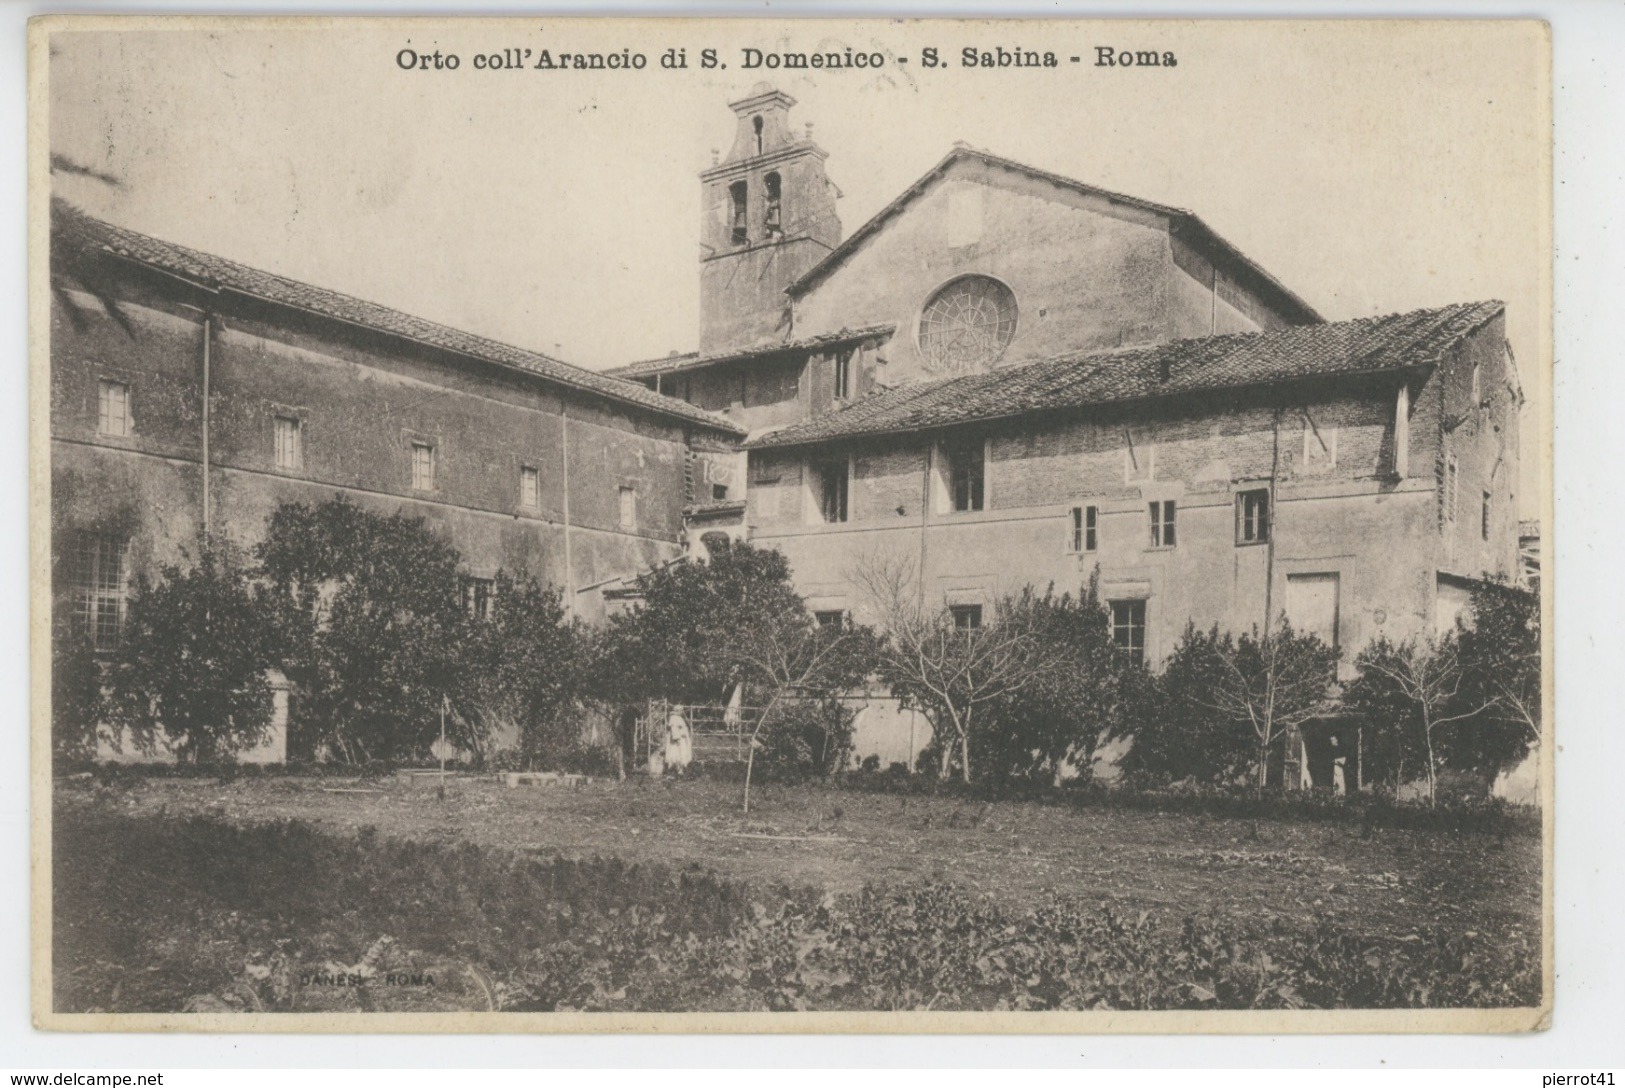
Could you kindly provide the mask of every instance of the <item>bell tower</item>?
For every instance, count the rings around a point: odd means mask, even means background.
[[[788,327],[788,304],[784,289],[839,243],[840,225],[836,207],[838,191],[825,174],[826,153],[811,140],[810,128],[799,140],[790,127],[789,112],[796,100],[765,83],[759,83],[743,98],[729,104],[737,119],[734,141],[725,158],[700,174],[703,196],[700,351],[708,354],[782,339]]]

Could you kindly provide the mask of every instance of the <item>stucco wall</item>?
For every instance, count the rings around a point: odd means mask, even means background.
[[[564,434],[569,435],[572,582],[577,588],[639,571],[676,553],[684,501],[685,438],[681,427],[560,393],[531,380],[477,364],[454,367],[408,350],[393,352],[348,339],[270,323],[263,316],[232,314],[221,319],[211,348],[211,505],[214,527],[249,545],[260,537],[268,514],[282,501],[319,502],[341,492],[372,508],[421,515],[449,535],[474,573],[521,568],[558,585],[564,582]],[[146,573],[193,550],[201,524],[202,315],[138,290],[118,305],[118,321],[93,297],[69,288],[54,301],[52,342],[53,526],[58,530],[111,527],[131,536],[130,573]],[[97,387],[100,378],[126,381],[130,388],[134,433],[128,439],[97,435]],[[303,465],[290,471],[275,465],[274,420],[279,415],[301,419]],[[436,449],[435,488],[424,492],[411,487],[411,442],[428,440]],[[534,510],[520,505],[520,467],[538,471],[539,501]],[[620,525],[620,488],[636,491],[636,525]],[[576,605],[589,617],[600,608],[591,595],[580,595]]]
[[[1517,493],[1519,450],[1517,388],[1505,342],[1504,319],[1498,318],[1457,349],[1429,381],[1429,402],[1438,404],[1435,456],[1416,469],[1433,472],[1440,483],[1438,513],[1443,545],[1442,566],[1454,573],[1474,578],[1484,574],[1511,576],[1517,571]],[[1452,518],[1446,490],[1446,466],[1453,457],[1457,468],[1455,510]],[[1483,532],[1482,501],[1485,492],[1490,494],[1488,540]],[[1472,398],[1474,366],[1478,368],[1479,399]]]
[[[793,335],[802,337],[871,324],[894,322],[898,332],[885,352],[884,380],[890,385],[916,380],[924,373],[916,338],[921,310],[935,290],[957,275],[976,272],[999,279],[1012,289],[1018,309],[1016,334],[998,365],[1012,365],[1069,352],[1258,328],[1259,322],[1222,297],[1215,308],[1209,275],[1200,281],[1176,265],[1165,217],[1133,206],[1083,194],[1001,168],[961,161],[796,302]],[[1228,284],[1223,289],[1233,298],[1240,289]],[[1247,308],[1259,314],[1266,309],[1257,302]]]
[[[752,456],[752,527],[755,541],[783,549],[813,606],[865,612],[868,601],[853,579],[860,566],[892,557],[924,570],[928,599],[937,604],[995,602],[1025,585],[1077,590],[1099,566],[1103,597],[1147,599],[1147,656],[1155,663],[1171,650],[1188,621],[1242,631],[1288,609],[1288,579],[1313,574],[1338,576],[1336,635],[1347,666],[1359,648],[1380,632],[1398,640],[1426,631],[1432,614],[1438,545],[1434,480],[1425,474],[1398,481],[1392,476],[1395,378],[1327,384],[1298,396],[1210,398],[1206,403],[1163,403],[1064,419],[1032,420],[1015,433],[988,436],[984,510],[950,514],[937,499],[922,513],[929,443],[917,436],[851,446],[850,521],[825,525],[810,514],[803,481],[808,452],[764,451]],[[1274,545],[1237,543],[1235,494],[1267,483],[1274,467]],[[1177,545],[1152,547],[1147,504],[1171,498],[1177,505]],[[1096,552],[1080,554],[1071,550],[1071,508],[1091,505],[1098,509]],[[1413,415],[1413,456],[1429,442]],[[1305,459],[1310,441],[1336,449]],[[1133,435],[1141,465],[1129,462],[1127,435]],[[1275,573],[1266,597],[1266,571]]]

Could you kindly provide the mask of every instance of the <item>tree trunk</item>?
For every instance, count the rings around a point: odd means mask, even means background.
[[[1436,773],[1435,758],[1432,737],[1432,727],[1424,714],[1424,736],[1426,745],[1427,765],[1428,798],[1430,807],[1434,807],[1436,803]]]
[[[971,783],[970,755],[968,730],[960,734],[960,745],[962,765],[961,769],[963,782],[967,784]]]
[[[755,747],[754,738],[748,750],[746,775],[745,775],[743,795],[743,813],[748,814],[750,806],[750,791],[754,759]]]
[[[939,759],[939,780],[946,781],[951,777],[951,770],[952,740],[939,739],[940,748]]]

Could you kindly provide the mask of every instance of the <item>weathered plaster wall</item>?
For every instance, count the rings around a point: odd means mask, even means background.
[[[1184,260],[1201,274],[1200,281],[1177,263],[1164,216],[984,164],[961,162],[797,301],[793,334],[802,337],[876,323],[894,322],[898,331],[885,353],[884,380],[890,385],[919,379],[925,373],[916,338],[921,310],[934,292],[953,277],[970,272],[992,276],[1010,286],[1018,307],[1017,330],[999,365],[1012,365],[1066,353],[1260,327],[1260,316],[1276,321],[1262,304],[1226,280],[1214,305],[1211,267]]]
[[[214,527],[249,545],[259,538],[268,515],[280,501],[319,501],[341,493],[372,508],[421,515],[450,536],[475,574],[522,568],[555,584],[564,584],[564,440],[569,440],[572,583],[578,588],[633,573],[676,554],[685,494],[685,437],[680,425],[641,417],[476,363],[454,366],[428,355],[270,322],[263,314],[231,314],[220,320],[211,351],[211,505]],[[148,573],[194,549],[201,523],[202,315],[149,293],[118,303],[118,320],[95,298],[71,289],[55,299],[52,346],[53,528],[119,528],[131,537],[130,573]],[[135,434],[125,439],[97,434],[97,385],[102,377],[129,383]],[[282,470],[275,465],[274,420],[280,415],[302,420],[303,466]],[[433,490],[412,489],[411,443],[433,443],[437,461]],[[539,503],[534,509],[520,505],[520,468],[538,469]],[[634,525],[621,526],[621,487],[636,492]],[[589,617],[601,606],[588,594],[576,604]]]
[[[1467,577],[1490,575],[1512,576],[1517,570],[1517,475],[1519,459],[1519,396],[1510,354],[1505,347],[1504,318],[1498,318],[1456,350],[1428,383],[1429,402],[1438,406],[1436,425],[1428,428],[1436,437],[1436,456],[1416,466],[1417,471],[1432,471],[1439,482],[1438,518],[1443,544],[1442,568]],[[1445,485],[1447,462],[1453,457],[1458,471],[1453,517]],[[1483,532],[1483,496],[1490,493],[1488,539]],[[1473,398],[1473,369],[1478,368],[1478,399]]]
[[[1432,613],[1438,545],[1432,476],[1393,479],[1394,378],[1356,382],[1325,383],[1310,394],[1209,398],[1204,404],[1168,402],[1031,422],[987,438],[985,508],[979,512],[947,513],[936,499],[923,514],[928,445],[920,436],[851,446],[850,521],[841,525],[818,522],[803,491],[805,453],[766,450],[752,457],[751,523],[756,541],[783,549],[813,606],[866,612],[864,592],[853,582],[859,566],[887,555],[924,570],[929,601],[992,604],[1025,585],[1077,590],[1098,564],[1104,597],[1147,599],[1147,656],[1155,663],[1170,651],[1188,621],[1240,631],[1266,622],[1266,573],[1274,561],[1268,608],[1276,616],[1287,609],[1289,575],[1338,575],[1337,638],[1347,662],[1378,632],[1400,639],[1426,631]],[[1266,485],[1274,472],[1274,555],[1269,544],[1237,544],[1236,492]],[[1151,545],[1148,504],[1170,498],[1176,502],[1177,545],[1162,549]],[[1098,508],[1097,551],[1080,555],[1071,549],[1071,508],[1090,505]],[[1430,442],[1413,416],[1413,465]],[[1128,458],[1129,435],[1133,435],[1139,466]]]

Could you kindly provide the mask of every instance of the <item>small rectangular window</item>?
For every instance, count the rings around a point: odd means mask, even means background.
[[[844,628],[846,624],[846,614],[844,610],[824,610],[814,612],[814,617],[819,627],[838,630]]]
[[[294,417],[278,416],[274,421],[275,464],[277,468],[285,470],[297,470],[302,468],[302,434],[301,421]]]
[[[98,394],[98,433],[109,436],[126,437],[132,433],[129,399],[129,386],[126,382],[111,380],[100,380]]]
[[[726,501],[729,496],[729,489],[727,485],[723,484],[711,484],[711,496],[713,501]]]
[[[973,630],[982,627],[982,604],[962,604],[950,606],[949,611],[955,628],[962,630]]]
[[[411,448],[412,489],[422,491],[431,491],[435,489],[436,479],[436,467],[435,448],[432,444],[421,442],[413,442]]]
[[[1097,551],[1097,536],[1098,508],[1092,505],[1071,508],[1071,524],[1070,551],[1077,553],[1091,553]]]
[[[1240,492],[1236,495],[1236,541],[1238,545],[1268,542],[1269,536],[1269,489],[1254,489]]]
[[[620,529],[631,530],[636,528],[637,521],[636,508],[636,490],[629,486],[621,486],[618,492],[618,516]]]
[[[1456,458],[1452,455],[1446,459],[1445,472],[1444,517],[1447,524],[1454,524],[1457,516],[1458,470]]]
[[[491,612],[491,605],[494,589],[494,579],[464,576],[461,580],[462,601],[464,609],[471,618],[481,621],[489,620]]]
[[[819,497],[821,519],[827,523],[839,523],[848,521],[848,463],[844,460],[823,462],[816,469],[820,492]]]
[[[1484,491],[1482,495],[1481,514],[1481,538],[1487,542],[1490,538],[1491,508],[1492,498],[1490,491]]]
[[[951,501],[955,512],[971,512],[983,510],[984,496],[984,448],[980,442],[950,448],[947,453],[949,466]]]
[[[1149,505],[1151,546],[1155,548],[1170,548],[1176,546],[1176,531],[1175,527],[1176,507],[1175,500],[1152,501]]]
[[[536,467],[525,466],[520,468],[520,495],[519,499],[521,507],[528,509],[535,509],[539,507],[539,471]]]
[[[1138,663],[1144,663],[1145,648],[1146,603],[1143,599],[1110,601],[1111,631],[1114,644]]]
[[[88,636],[97,649],[111,649],[118,643],[125,606],[127,538],[116,534],[85,532],[75,534],[69,558],[72,624],[75,631]]]
[[[851,365],[854,353],[851,349],[837,354],[834,360],[834,398],[840,400],[849,399],[851,391]]]

